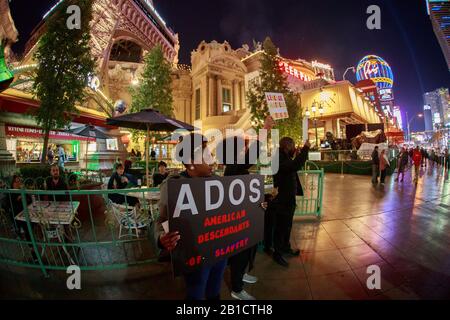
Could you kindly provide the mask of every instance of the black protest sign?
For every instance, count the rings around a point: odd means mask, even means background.
[[[264,178],[260,175],[246,175],[240,176],[182,179],[168,179],[168,196],[169,228],[170,232],[179,231],[180,239],[175,249],[172,253],[172,260],[175,276],[187,272],[192,271],[204,265],[211,265],[220,260],[228,258],[259,243],[263,239],[264,225],[264,212],[260,204],[264,201]]]

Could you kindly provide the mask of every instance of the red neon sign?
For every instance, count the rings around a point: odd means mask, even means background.
[[[300,71],[294,67],[285,62],[281,61],[279,63],[280,70],[290,75],[294,76],[294,77],[303,81],[312,81],[313,79],[309,76]]]

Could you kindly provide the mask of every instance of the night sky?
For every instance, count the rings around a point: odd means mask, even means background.
[[[180,63],[190,64],[190,54],[202,40],[222,42],[226,40],[236,49],[244,43],[252,44],[253,40],[262,41],[266,36],[270,36],[279,48],[282,56],[289,58],[301,58],[309,61],[314,60],[330,64],[335,70],[336,78],[340,80],[345,69],[350,66],[356,66],[360,59],[367,54],[379,55],[391,65],[395,76],[394,92],[397,104],[412,115],[421,112],[423,105],[422,93],[441,87],[450,87],[450,76],[445,60],[433,31],[426,9],[425,0],[276,0],[154,0],[157,10],[171,28],[180,35],[181,48]],[[20,34],[20,41],[12,49],[20,53],[31,32],[45,13],[58,0],[12,0],[10,5],[13,17]],[[382,18],[382,30],[368,30],[366,26],[367,14],[367,7],[373,4],[380,5]],[[419,119],[412,124],[413,130],[423,130],[424,123]],[[345,78],[354,82],[355,78],[350,71]]]

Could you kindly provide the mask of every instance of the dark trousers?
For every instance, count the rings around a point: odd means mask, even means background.
[[[273,237],[275,221],[275,209],[274,204],[270,203],[265,213],[264,230],[264,245],[265,249],[269,249],[273,247]]]
[[[243,281],[243,277],[246,272],[248,266],[250,271],[254,259],[256,251],[256,247],[252,247],[241,252],[228,259],[230,267],[231,277],[231,281],[232,291],[237,293],[242,291],[244,283]]]
[[[205,298],[208,300],[220,300],[220,296],[221,286],[225,269],[227,264],[227,259],[222,260],[211,266],[205,266],[198,270],[184,275],[186,285],[186,289],[187,293],[186,298],[188,300],[204,300]]]
[[[379,165],[373,164],[372,164],[372,182],[373,184],[377,184],[378,183],[379,169]]]
[[[295,209],[295,205],[276,205],[274,229],[273,239],[274,243],[274,251],[279,254],[290,251],[291,247],[290,242],[290,237]]]
[[[383,170],[381,170],[381,174],[380,183],[385,183],[385,179],[387,174],[387,169]]]

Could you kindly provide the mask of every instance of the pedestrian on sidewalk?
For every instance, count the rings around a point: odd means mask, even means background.
[[[390,165],[389,160],[387,156],[386,151],[384,148],[381,152],[380,159],[380,181],[380,185],[384,187],[386,175],[387,173],[387,169],[389,169]]]
[[[414,182],[416,185],[419,179],[420,168],[422,159],[422,155],[419,147],[417,146],[413,153],[412,159],[413,161],[415,171]]]
[[[280,140],[279,147],[274,155],[279,158],[279,170],[274,176],[274,187],[278,189],[278,193],[273,200],[269,209],[274,213],[275,219],[273,229],[274,252],[272,257],[277,264],[286,267],[290,264],[285,260],[284,255],[295,256],[299,256],[300,250],[291,248],[290,238],[294,214],[296,206],[296,195],[303,195],[303,190],[297,173],[304,165],[307,159],[310,145],[307,141],[303,147],[296,149],[294,140],[289,137],[285,137]]]
[[[398,182],[400,178],[400,174],[402,176],[400,181],[403,182],[404,178],[404,173],[407,168],[408,164],[408,154],[405,148],[403,147],[399,155],[398,156],[398,174],[396,179],[394,180],[397,182]]]
[[[377,185],[378,184],[379,166],[380,162],[379,155],[379,150],[378,146],[376,146],[373,151],[371,156],[372,158],[372,183],[373,185]]]

